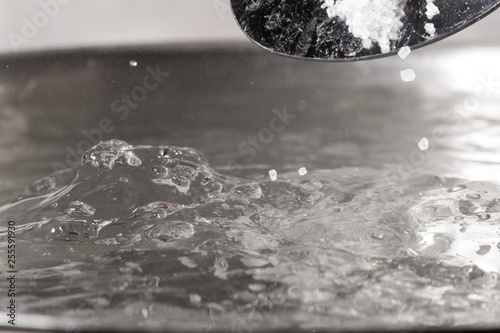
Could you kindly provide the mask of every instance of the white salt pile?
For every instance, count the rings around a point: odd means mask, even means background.
[[[277,171],[273,169],[269,171],[269,175],[271,179],[271,181],[273,181],[277,180]]]
[[[413,81],[416,77],[416,75],[413,69],[407,69],[400,72],[401,78],[404,82],[409,82]]]
[[[391,51],[390,42],[399,40],[398,31],[403,26],[402,19],[405,15],[403,8],[407,0],[319,0],[323,2],[321,8],[325,8],[329,18],[338,18],[344,21],[348,27],[349,32],[355,37],[361,39],[363,47],[367,49],[371,48],[374,42],[380,46],[382,54]],[[436,15],[440,13],[439,8],[434,4],[434,0],[426,0],[426,16],[429,21]],[[426,32],[430,37],[434,36],[436,31],[433,23],[427,22],[424,27]]]
[[[299,175],[302,176],[306,175],[307,173],[307,169],[305,167],[301,167],[298,171]]]
[[[404,46],[399,50],[398,55],[403,60],[407,58],[407,57],[411,52],[411,51],[410,47],[406,46]]]
[[[355,37],[361,39],[364,48],[370,48],[374,42],[380,46],[382,53],[390,52],[390,41],[399,39],[398,32],[402,25],[401,18],[405,15],[398,7],[399,0],[323,0],[322,8],[326,8],[328,17],[332,18],[337,17],[345,21],[351,34]]]
[[[424,137],[418,142],[418,146],[421,151],[424,151],[428,149],[429,147],[429,142],[427,138],[425,137]]]

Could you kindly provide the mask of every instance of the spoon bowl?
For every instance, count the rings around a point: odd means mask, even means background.
[[[364,8],[348,9],[356,1],[340,0],[230,0],[233,13],[239,25],[248,38],[264,49],[273,53],[290,57],[330,61],[350,61],[371,59],[396,54],[404,45],[414,49],[439,41],[473,24],[492,12],[500,6],[500,0],[387,0],[388,13],[380,13],[373,9],[380,8],[371,0],[367,1]],[[372,16],[363,16],[363,12],[369,12]],[[378,14],[387,15],[383,20]],[[368,8],[371,2],[374,8]]]

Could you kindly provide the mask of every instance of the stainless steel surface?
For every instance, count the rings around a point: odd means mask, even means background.
[[[267,51],[277,54],[291,57],[330,61],[348,61],[361,60],[394,55],[402,46],[409,46],[412,50],[441,40],[471,25],[498,8],[500,4],[498,0],[461,1],[438,0],[432,2],[438,7],[440,12],[431,19],[426,19],[426,0],[406,1],[400,1],[398,11],[402,11],[406,14],[401,18],[402,27],[398,29],[399,39],[391,41],[390,52],[385,52],[375,43],[369,48],[364,48],[361,39],[354,36],[344,21],[338,18],[328,18],[325,9],[321,8],[324,1],[316,0],[298,1],[288,0],[271,1],[257,0],[231,0],[231,6],[235,17],[246,36],[255,43]],[[434,35],[429,35],[424,27],[427,22],[434,24],[436,31]]]

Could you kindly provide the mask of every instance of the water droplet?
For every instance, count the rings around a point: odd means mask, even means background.
[[[124,155],[127,164],[128,164],[132,166],[139,166],[143,163],[142,162],[132,151],[126,151]]]
[[[476,193],[468,193],[466,196],[466,198],[471,199],[479,199],[481,198],[480,194]]]
[[[91,216],[95,213],[95,209],[91,206],[81,201],[72,201],[74,202],[70,203],[69,208],[65,211],[71,216]]]
[[[164,158],[170,158],[169,152],[170,154],[170,149],[166,148],[161,148],[163,149],[160,149],[159,153],[159,157]]]

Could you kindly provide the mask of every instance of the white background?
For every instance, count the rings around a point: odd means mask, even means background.
[[[0,0],[0,53],[12,53],[16,47],[18,52],[44,49],[142,44],[159,44],[185,42],[189,43],[223,41],[245,41],[245,38],[237,26],[228,7],[228,0],[86,0]],[[480,43],[500,42],[500,37],[494,32],[500,29],[500,10],[475,25],[448,39],[446,43],[470,43],[476,41]],[[36,17],[42,10],[40,2],[50,3],[55,1],[68,2],[64,4],[58,4],[58,12],[46,22],[32,35],[14,48],[8,36],[23,36],[23,19],[33,23]]]

